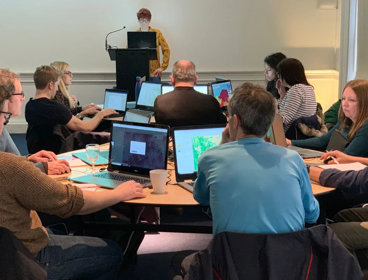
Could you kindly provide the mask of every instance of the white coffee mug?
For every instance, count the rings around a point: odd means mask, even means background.
[[[168,171],[163,169],[156,169],[150,171],[150,178],[153,188],[153,192],[159,194],[165,193],[165,186],[167,181]]]

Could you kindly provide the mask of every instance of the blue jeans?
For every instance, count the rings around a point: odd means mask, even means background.
[[[44,249],[40,251],[36,257],[38,261],[46,270],[48,274],[48,279],[117,279],[123,256],[121,249],[116,243],[110,240],[105,240],[100,238],[81,236],[73,236],[49,234],[49,243]]]

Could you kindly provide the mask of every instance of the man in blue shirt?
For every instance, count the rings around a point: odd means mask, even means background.
[[[194,189],[194,198],[201,204],[210,205],[213,216],[213,234],[225,231],[229,231],[253,233],[280,233],[300,230],[304,228],[305,223],[314,223],[319,216],[319,204],[313,195],[307,170],[302,159],[296,152],[265,142],[263,138],[275,117],[276,105],[274,98],[261,87],[246,83],[234,91],[228,106],[228,124],[223,132],[222,143],[218,146],[208,150],[199,158],[198,176]]]

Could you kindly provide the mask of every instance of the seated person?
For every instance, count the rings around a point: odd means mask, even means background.
[[[70,94],[68,88],[72,84],[73,75],[70,69],[70,65],[65,62],[56,61],[52,63],[51,62],[51,66],[62,73],[62,77],[59,83],[58,89],[53,99],[61,104],[63,104],[68,108],[69,108],[73,115],[75,115],[81,119],[87,115],[93,115],[102,109],[94,104],[90,104],[86,106],[79,106],[79,102],[76,97]]]
[[[301,157],[294,151],[265,142],[263,138],[270,126],[274,118],[276,109],[276,101],[266,90],[259,86],[246,83],[236,89],[230,99],[228,107],[229,116],[227,126],[223,132],[221,144],[204,152],[199,159],[198,168],[198,177],[195,183],[193,194],[195,199],[201,204],[211,206],[213,220],[213,234],[225,231],[229,231],[253,233],[281,233],[302,230],[306,223],[314,224],[319,216],[319,204],[313,195],[311,186],[306,167]]]
[[[11,94],[8,104],[8,110],[12,115],[14,117],[21,115],[21,107],[24,100],[24,94],[22,90],[22,86],[20,82],[19,76],[12,72],[6,69],[0,69],[0,85],[5,85],[9,83],[13,86],[8,90]],[[57,160],[56,156],[53,152],[45,151],[41,151],[27,157],[27,159],[35,163],[35,166],[42,171],[50,175],[61,174],[65,172],[70,172],[69,164],[64,160]],[[4,152],[12,153],[20,156],[20,152],[4,126],[1,136],[0,134],[0,151]]]
[[[341,106],[341,99],[340,99],[332,105],[324,114],[324,121],[327,128],[330,129],[334,126],[335,126],[338,121],[338,116],[339,110]]]
[[[336,232],[336,234],[346,247],[348,249],[357,257],[362,269],[368,269],[368,207],[360,207],[356,208],[346,209],[339,212],[334,218],[337,223],[328,224]],[[363,197],[362,202],[368,202],[363,198],[367,199],[368,189],[368,167],[359,171],[340,171],[336,169],[323,169],[311,166],[310,169],[310,178],[324,186],[334,187],[342,192],[351,196],[354,195]],[[334,156],[342,163],[346,162],[357,161],[366,164],[368,163],[368,158],[351,157],[340,152],[333,151],[324,157]]]
[[[212,96],[203,94],[194,90],[193,88],[197,81],[195,66],[193,62],[185,60],[176,61],[173,67],[171,79],[172,83],[175,87],[173,91],[157,97],[154,104],[154,112],[156,123],[168,125],[172,127],[178,126],[211,124],[226,123],[226,116],[222,113],[218,101]]]
[[[316,150],[325,151],[333,134],[337,132],[342,134],[342,135],[348,142],[343,152],[349,155],[365,157],[368,157],[368,147],[367,143],[368,135],[368,112],[366,109],[368,106],[368,80],[353,80],[347,83],[343,91],[341,105],[339,112],[339,122],[323,136],[302,140],[287,140],[287,143],[297,146]]]
[[[276,83],[278,79],[277,76],[277,66],[279,62],[280,62],[287,57],[283,54],[284,53],[278,52],[267,56],[264,60],[264,65],[265,71],[264,71],[266,82],[267,80],[267,88],[266,86],[267,91],[271,93],[276,99],[280,99],[280,96],[276,87]]]
[[[69,108],[51,99],[55,96],[60,81],[61,73],[55,69],[49,66],[42,66],[37,68],[33,76],[36,88],[36,93],[35,98],[31,98],[26,105],[25,114],[28,123],[27,136],[27,144],[29,152],[33,153],[43,149],[50,150],[56,153],[59,153],[59,146],[55,143],[54,130],[57,127],[65,128],[66,130],[86,132],[92,131],[97,127],[104,117],[117,112],[112,109],[105,109],[97,113],[95,117],[88,121],[84,122],[72,114]]]
[[[103,277],[107,279],[117,279],[122,259],[122,253],[120,247],[114,242],[97,238],[81,236],[55,235],[48,232],[42,225],[36,211],[40,211],[53,215],[57,215],[64,218],[73,215],[82,215],[92,213],[118,203],[122,201],[144,196],[142,186],[132,180],[122,184],[113,190],[109,190],[98,192],[85,191],[71,184],[63,184],[54,180],[34,167],[27,159],[8,153],[0,152],[0,226],[6,228],[12,232],[35,257],[39,264],[47,271],[48,279],[89,279]],[[0,133],[2,133],[3,126],[9,116],[8,107],[10,92],[0,89]]]
[[[280,95],[279,104],[279,113],[282,117],[284,126],[285,134],[293,123],[293,122],[302,117],[309,117],[316,114],[317,105],[314,91],[312,86],[308,83],[302,63],[298,60],[294,58],[286,58],[279,63],[277,67],[278,75],[279,78],[276,85]]]

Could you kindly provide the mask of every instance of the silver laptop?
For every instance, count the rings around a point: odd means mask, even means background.
[[[150,114],[146,114],[146,113],[139,110],[128,110],[125,115],[124,120],[124,122],[129,122],[144,123],[148,124],[150,121]]]
[[[209,94],[208,85],[206,84],[196,84],[198,85],[194,85],[194,90],[195,90],[201,93],[205,94]],[[172,85],[167,85],[163,84],[161,90],[162,94],[165,94],[169,92],[174,90],[174,86]]]
[[[104,103],[103,107],[104,109],[109,108],[113,109],[118,112],[117,114],[113,114],[106,117],[115,117],[124,116],[126,111],[127,105],[127,100],[128,92],[123,90],[115,89],[105,89]]]
[[[194,180],[197,178],[198,164],[198,160],[203,152],[212,147],[219,145],[221,141],[222,133],[225,127],[224,123],[217,125],[196,126],[184,127],[177,127],[172,129],[173,142],[176,180],[178,184],[189,191],[193,191]]]
[[[314,158],[319,157],[325,153],[322,152],[313,150],[294,146],[287,146],[282,119],[281,115],[277,114],[276,114],[273,122],[270,128],[264,138],[267,141],[277,145],[282,146],[295,151],[298,152],[301,157],[305,159],[308,158]]]
[[[126,181],[133,180],[139,182],[144,186],[150,186],[149,171],[153,169],[166,169],[167,165],[168,139],[169,131],[169,127],[160,125],[141,124],[135,123],[113,122],[112,127],[109,155],[109,161],[108,170],[94,174],[90,174],[83,176],[68,179],[77,182],[94,184],[109,188],[114,188]]]

